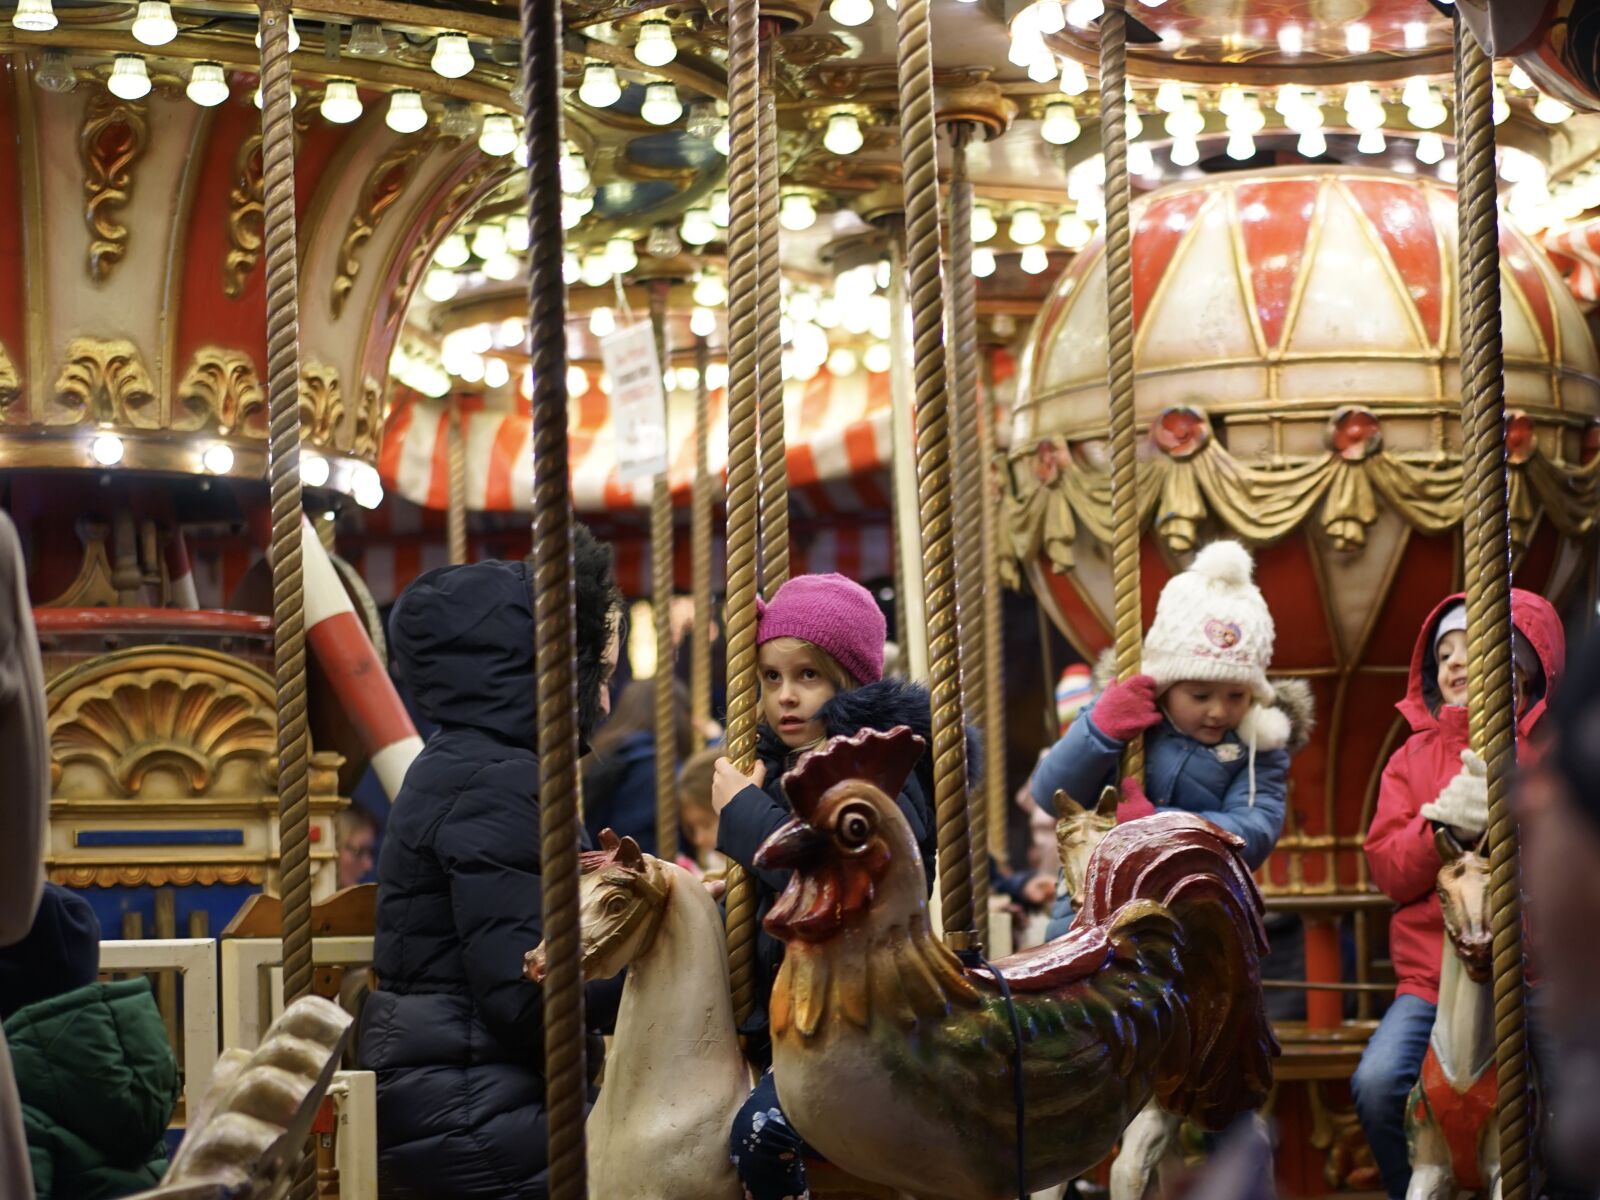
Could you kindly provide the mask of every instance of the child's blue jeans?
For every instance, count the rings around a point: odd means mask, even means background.
[[[805,1200],[809,1197],[804,1160],[806,1145],[785,1118],[779,1106],[773,1073],[770,1069],[764,1073],[735,1117],[730,1136],[730,1156],[749,1200]]]
[[[1351,1081],[1356,1110],[1388,1195],[1395,1200],[1404,1200],[1411,1173],[1404,1125],[1405,1107],[1411,1090],[1420,1074],[1436,1012],[1434,1005],[1411,994],[1398,995],[1370,1039]]]

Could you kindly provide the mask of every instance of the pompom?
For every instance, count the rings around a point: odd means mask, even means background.
[[[1232,540],[1221,540],[1210,543],[1199,551],[1191,568],[1193,572],[1227,585],[1241,587],[1250,584],[1253,572],[1253,561],[1249,553],[1239,542]]]
[[[1257,704],[1250,707],[1237,730],[1240,740],[1248,746],[1253,740],[1257,752],[1264,752],[1286,748],[1291,734],[1291,722],[1288,714],[1278,707],[1264,707]]]

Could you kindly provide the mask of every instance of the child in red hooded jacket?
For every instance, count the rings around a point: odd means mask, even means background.
[[[1411,1174],[1403,1122],[1406,1099],[1420,1072],[1437,1006],[1444,924],[1434,884],[1441,864],[1433,838],[1437,825],[1450,825],[1463,842],[1476,842],[1488,826],[1487,787],[1483,762],[1468,749],[1466,615],[1462,594],[1444,599],[1423,625],[1412,658],[1407,696],[1396,706],[1409,723],[1413,734],[1389,759],[1382,777],[1376,810],[1364,846],[1376,885],[1397,904],[1390,925],[1390,952],[1398,979],[1396,998],[1370,1040],[1352,1081],[1357,1111],[1389,1196],[1403,1200]],[[1521,589],[1511,589],[1519,761],[1526,765],[1538,750],[1531,740],[1557,683],[1565,657],[1564,631],[1555,609],[1542,597]]]

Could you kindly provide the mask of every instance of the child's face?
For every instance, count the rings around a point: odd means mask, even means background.
[[[718,817],[714,809],[704,804],[704,798],[698,798],[698,802],[685,803],[680,796],[680,820],[683,831],[697,858],[715,849],[718,830]]]
[[[784,644],[784,639],[763,644],[758,654],[763,712],[766,721],[788,748],[795,749],[814,744],[824,736],[821,724],[813,719],[819,708],[836,694],[836,686],[819,671],[811,654],[803,645]]]
[[[1466,706],[1468,693],[1467,674],[1467,635],[1465,631],[1455,630],[1447,634],[1439,641],[1436,653],[1438,662],[1437,681],[1442,703],[1446,705]]]
[[[1206,745],[1217,745],[1229,731],[1237,728],[1251,704],[1252,696],[1250,689],[1239,684],[1204,681],[1184,681],[1172,685],[1164,695],[1162,702],[1166,715],[1179,732]]]

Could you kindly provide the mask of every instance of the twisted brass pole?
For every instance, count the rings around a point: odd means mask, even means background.
[[[970,832],[966,796],[964,731],[961,713],[950,468],[950,431],[943,338],[944,308],[940,277],[941,247],[929,0],[902,0],[897,11],[897,62],[912,328],[918,479],[932,692],[932,728],[938,864],[944,939],[956,951],[972,948],[975,931]]]
[[[672,610],[674,571],[673,507],[668,472],[664,469],[654,478],[651,506],[651,550],[652,606],[655,629],[656,667],[653,683],[656,811],[656,855],[666,861],[675,860],[678,841],[678,818],[676,798],[676,744],[674,710],[675,685]],[[670,362],[667,321],[668,280],[652,280],[650,295],[650,311],[656,342],[658,362],[663,373]]]
[[[527,182],[530,229],[528,330],[532,371],[533,537],[533,625],[539,791],[542,908],[547,959],[543,1011],[550,1200],[585,1200],[587,1194],[584,1125],[586,1092],[585,1036],[579,936],[578,865],[579,830],[574,619],[573,520],[570,495],[561,193],[553,170],[531,170]],[[521,0],[525,136],[529,163],[550,167],[559,161],[562,148],[562,23],[559,0]]]
[[[452,564],[465,564],[468,560],[468,546],[466,524],[466,478],[465,423],[459,401],[452,402],[448,432],[448,487],[447,540],[449,559]]]
[[[973,186],[968,172],[967,146],[977,127],[970,122],[956,122],[949,127],[953,159],[949,193],[950,221],[946,274],[949,332],[948,373],[954,384],[952,395],[954,437],[951,442],[955,481],[955,545],[961,709],[966,723],[979,730],[986,746],[992,746],[984,680],[986,631],[983,618],[979,476],[980,460],[975,427],[978,399],[978,370],[976,285],[971,266]],[[977,796],[968,800],[972,853],[972,889],[980,946],[986,945],[989,883],[989,812]]]
[[[697,751],[705,746],[703,727],[711,715],[711,647],[712,597],[711,574],[713,498],[709,464],[709,388],[707,382],[708,352],[705,338],[697,338],[695,348],[697,380],[694,429],[696,462],[691,505],[691,560],[694,624],[690,642],[690,704],[693,721],[692,740]]]
[[[1509,782],[1516,763],[1508,511],[1500,310],[1500,279],[1491,62],[1458,14],[1456,20],[1459,253],[1462,416],[1466,483],[1462,538],[1466,549],[1470,733],[1472,746],[1487,764],[1489,811],[1487,845],[1490,858],[1499,1147],[1504,1200],[1523,1200],[1530,1195],[1530,1081],[1526,1034],[1521,902],[1516,826],[1509,803]]]
[[[770,20],[761,22],[759,50],[757,216],[758,260],[757,336],[759,347],[759,425],[761,589],[769,599],[790,576],[790,560],[787,472],[783,402],[779,226],[780,174],[778,130],[772,79],[776,26]]]
[[[1125,78],[1126,66],[1126,15],[1123,0],[1108,0],[1100,25],[1100,134],[1105,166],[1105,220],[1104,225],[1108,322],[1112,549],[1115,656],[1118,679],[1126,679],[1139,671],[1141,655],[1141,624],[1134,373],[1130,211],[1130,190],[1127,161]],[[1123,776],[1143,777],[1143,738],[1130,738],[1123,756]],[[1047,679],[1047,695],[1054,682]]]
[[[1002,614],[1003,592],[999,576],[996,494],[990,483],[995,451],[995,434],[992,416],[992,355],[981,353],[982,376],[977,398],[977,492],[979,515],[978,545],[981,617],[984,633],[982,651],[985,722],[982,726],[987,752],[984,788],[992,857],[1004,867],[1008,863],[1007,830],[1006,748],[1002,640]]]
[[[749,772],[755,760],[757,715],[756,599],[758,338],[758,203],[756,174],[758,150],[758,0],[731,0],[729,7],[729,47],[728,70],[730,147],[728,167],[730,218],[728,234],[728,467],[726,517],[727,726],[725,743],[730,758],[740,770]],[[754,887],[746,873],[736,866],[729,870],[726,897],[730,982],[736,1018],[742,1022],[754,1007],[756,915]]]

